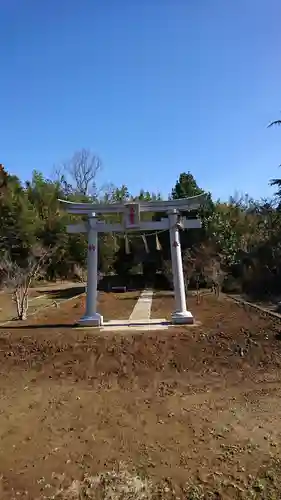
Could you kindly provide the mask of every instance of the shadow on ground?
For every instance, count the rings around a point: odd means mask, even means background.
[[[26,324],[21,324],[5,326],[1,326],[1,330],[22,330],[26,329],[30,330],[45,329],[66,328],[76,327],[76,323],[70,324],[64,323],[58,324],[60,323],[55,323],[53,324],[32,324],[34,325]]]
[[[43,295],[50,296],[55,300],[72,298],[85,292],[85,286],[81,285],[82,286],[77,286],[66,288],[60,290],[56,289],[44,290],[40,290],[39,293]]]

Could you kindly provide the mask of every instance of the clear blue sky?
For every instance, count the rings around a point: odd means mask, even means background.
[[[281,175],[277,166],[281,163],[281,129],[265,129],[269,121],[281,117],[281,0],[0,0],[0,117],[0,161],[12,172],[24,179],[29,178],[33,169],[39,169],[49,176],[54,165],[71,156],[74,151],[83,147],[94,149],[102,158],[104,167],[99,183],[112,182],[118,185],[125,183],[134,194],[141,188],[169,193],[181,171],[191,170],[201,187],[212,192],[215,197],[226,198],[236,190],[247,192],[255,197],[268,196],[273,192],[268,186],[269,179]]]

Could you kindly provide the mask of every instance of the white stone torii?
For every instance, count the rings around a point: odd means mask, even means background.
[[[68,213],[87,216],[87,222],[68,225],[66,230],[70,233],[88,233],[87,280],[86,309],[84,316],[78,321],[82,325],[95,326],[99,327],[103,325],[103,318],[97,311],[98,260],[98,232],[116,232],[162,230],[169,229],[175,303],[175,310],[172,314],[172,323],[177,324],[192,324],[194,320],[192,314],[186,309],[186,300],[180,241],[179,229],[201,228],[201,221],[197,219],[187,219],[179,215],[181,211],[198,210],[205,199],[205,194],[188,198],[165,201],[143,201],[105,204],[79,203],[62,200],[58,200]],[[159,221],[141,221],[140,212],[164,212],[168,214],[168,218],[163,218]],[[97,218],[99,214],[122,213],[122,223],[116,223],[110,224]]]

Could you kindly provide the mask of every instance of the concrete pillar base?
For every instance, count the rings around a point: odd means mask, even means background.
[[[189,311],[177,311],[173,313],[172,314],[172,323],[175,324],[194,324],[194,318],[191,312]]]
[[[103,324],[103,316],[102,316],[98,313],[93,314],[95,315],[89,316],[84,316],[78,321],[78,325],[81,326],[82,326],[101,327]]]

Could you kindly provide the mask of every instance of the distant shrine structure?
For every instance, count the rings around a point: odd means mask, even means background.
[[[185,286],[183,270],[180,237],[180,230],[201,228],[201,222],[198,218],[190,219],[181,215],[182,212],[198,210],[205,200],[205,194],[182,199],[163,201],[144,201],[104,204],[81,203],[59,200],[63,207],[68,213],[87,217],[87,221],[67,226],[67,232],[72,233],[88,233],[87,276],[86,312],[79,322],[80,325],[102,327],[104,318],[97,311],[98,263],[98,233],[125,233],[133,231],[169,230],[175,304],[175,308],[171,318],[172,324],[192,324],[194,320],[191,312],[187,310]],[[167,216],[158,221],[143,221],[140,215],[145,212],[156,213],[163,213]],[[114,224],[99,219],[99,215],[121,213],[122,222]]]

